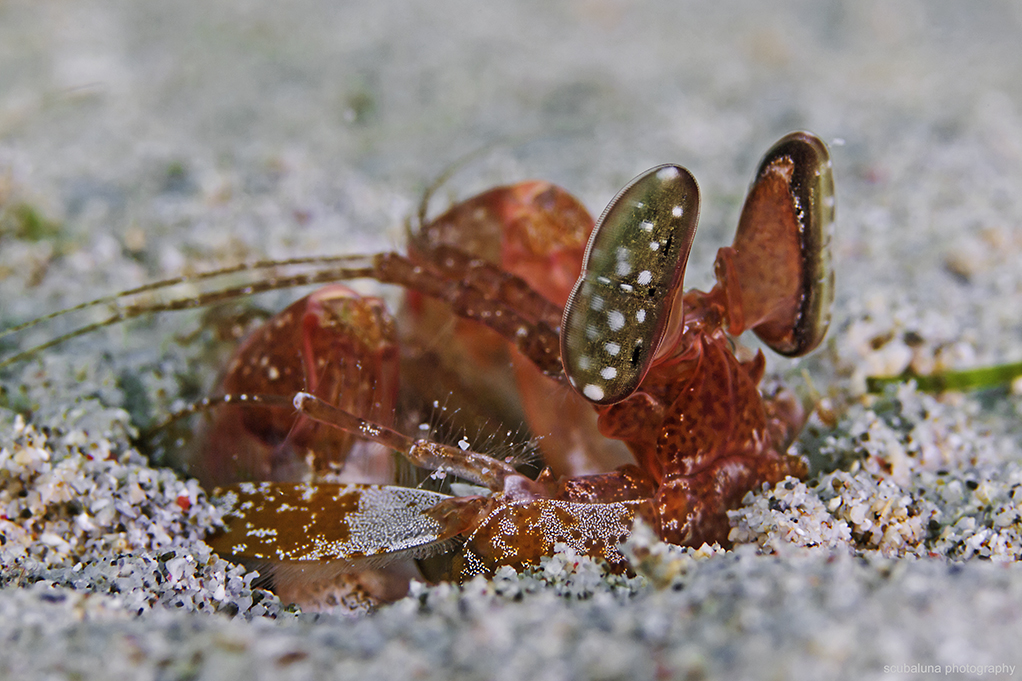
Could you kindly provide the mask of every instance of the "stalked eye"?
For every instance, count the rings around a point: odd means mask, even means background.
[[[834,291],[834,277],[830,259],[830,236],[834,219],[834,188],[829,153],[823,142],[810,133],[799,132],[786,135],[765,154],[749,191],[732,247],[734,275],[739,285],[744,328],[751,328],[772,350],[787,356],[803,356],[817,346],[826,333]]]
[[[608,404],[620,401],[635,391],[647,372],[666,330],[675,300],[683,284],[684,272],[698,220],[699,193],[696,181],[686,169],[675,165],[663,165],[652,169],[634,179],[608,205],[590,237],[581,274],[566,305],[562,322],[561,353],[565,374],[575,390],[594,403]]]

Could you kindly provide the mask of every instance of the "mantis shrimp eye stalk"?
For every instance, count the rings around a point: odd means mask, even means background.
[[[683,282],[685,269],[697,225],[699,209],[699,189],[690,171],[676,165],[660,165],[638,176],[611,201],[592,232],[583,263],[582,272],[567,303],[562,321],[561,354],[565,373],[572,388],[596,405],[619,402],[634,392],[650,368],[660,344],[671,325],[680,319],[680,310],[674,310]]]
[[[817,346],[826,334],[834,292],[834,275],[830,258],[830,242],[835,212],[834,187],[829,153],[823,142],[812,133],[797,132],[784,136],[765,154],[749,190],[732,248],[722,250],[718,257],[718,279],[726,279],[731,313],[729,332],[736,336],[746,329],[752,329],[766,345],[779,354],[792,357],[805,355]]]

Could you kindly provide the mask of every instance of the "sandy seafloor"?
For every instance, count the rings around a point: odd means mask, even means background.
[[[1022,356],[1022,15],[1018,3],[883,2],[688,3],[684,2],[340,2],[0,0],[0,322],[3,326],[160,278],[252,259],[400,248],[403,226],[427,183],[467,153],[490,147],[441,191],[440,203],[500,183],[536,176],[566,186],[596,212],[627,179],[657,162],[679,162],[696,174],[703,192],[703,215],[689,270],[689,285],[708,286],[715,249],[729,240],[754,163],[776,138],[793,129],[812,129],[831,145],[839,206],[833,253],[838,282],[833,324],[824,348],[800,363],[771,359],[770,370],[805,390],[809,380],[828,418],[814,422],[799,446],[814,464],[811,479],[759,493],[733,516],[735,551],[686,552],[646,567],[647,581],[604,583],[593,565],[558,557],[535,576],[422,591],[365,619],[291,614],[199,541],[215,516],[197,485],[147,463],[131,446],[132,429],[210,384],[217,369],[202,344],[181,342],[204,324],[196,313],[165,315],[89,335],[3,372],[0,402],[0,557],[0,679],[530,678],[739,679],[987,677],[1022,674],[1022,397],[1006,388],[933,398],[904,385],[879,398],[863,398],[864,376],[1018,362]],[[67,328],[59,324],[0,340],[4,356]],[[293,293],[259,302],[273,309]]]

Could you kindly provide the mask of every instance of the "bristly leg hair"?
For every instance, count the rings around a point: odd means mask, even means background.
[[[518,469],[530,477],[536,477],[543,464],[538,444],[541,438],[532,436],[524,424],[519,424],[513,429],[490,428],[488,420],[479,425],[478,432],[472,434],[454,425],[459,409],[449,409],[446,401],[432,400],[428,417],[414,420],[420,421],[417,426],[407,426],[415,432],[415,437],[431,440],[450,446],[482,453]],[[405,467],[398,472],[408,477],[399,477],[398,484],[433,489],[435,482],[437,491],[449,490],[451,484],[458,481],[450,476],[423,475],[420,469]]]
[[[498,477],[514,474],[517,466],[528,461],[527,456],[535,456],[534,439],[527,441],[520,446],[526,448],[501,457],[494,456],[484,448],[472,448],[464,436],[453,445],[432,441],[432,438],[418,434],[414,437],[404,435],[395,430],[371,422],[339,409],[307,393],[299,392],[293,396],[254,394],[226,394],[207,397],[170,414],[154,427],[146,431],[143,437],[151,437],[153,433],[185,418],[225,404],[283,407],[297,407],[295,414],[304,413],[310,418],[357,435],[387,447],[399,454],[412,465],[428,471],[426,478],[442,481],[448,485],[460,477],[475,485],[483,485],[493,489],[495,483],[458,475],[459,471],[446,465],[433,468],[416,458],[423,456],[416,442],[431,441],[433,445],[432,450],[453,452],[454,456],[444,458],[447,462],[461,456],[470,457],[485,457],[492,461]],[[307,409],[299,404],[312,404],[315,411]],[[329,414],[325,417],[317,414],[324,411]],[[429,488],[420,481],[418,487]],[[442,475],[432,475],[437,470],[441,471]],[[513,443],[508,443],[508,447],[518,447]]]

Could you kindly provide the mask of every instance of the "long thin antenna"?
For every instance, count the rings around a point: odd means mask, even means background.
[[[207,280],[240,272],[300,265],[319,264],[323,265],[332,264],[353,257],[347,256],[327,256],[295,258],[279,260],[265,260],[235,265],[192,275],[183,275],[154,282],[84,302],[69,308],[62,309],[0,331],[0,339],[68,314],[105,304],[114,304],[121,299],[153,291],[169,288],[183,284]]]
[[[237,272],[287,265],[350,263],[346,266],[330,267],[311,273],[284,277],[276,277],[243,285],[206,292],[187,298],[181,298],[160,303],[136,304],[123,305],[105,319],[85,325],[40,344],[0,360],[0,369],[22,361],[42,351],[105,327],[148,314],[198,308],[239,297],[268,291],[356,278],[372,278],[375,272],[374,261],[377,256],[343,256],[315,257],[275,261],[262,261],[248,265],[240,265],[188,277],[177,277],[98,299],[54,313],[45,318],[20,325],[9,332],[27,329],[41,322],[75,311],[97,306],[105,302],[115,302],[130,295],[198,280],[209,279]]]
[[[489,152],[501,142],[494,141],[466,154],[451,164],[432,181],[425,189],[417,211],[418,226],[420,229],[427,223],[428,207],[432,196],[458,172],[471,162]]]

